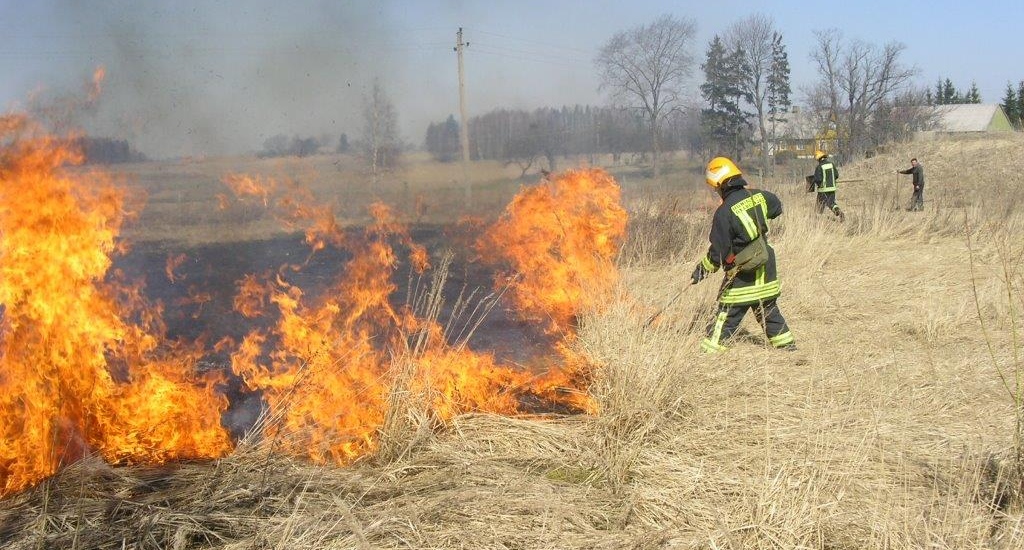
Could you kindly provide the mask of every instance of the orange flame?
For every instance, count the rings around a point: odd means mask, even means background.
[[[281,423],[267,426],[264,436],[276,437],[282,432],[302,435],[302,439],[288,438],[280,445],[289,452],[306,455],[316,461],[347,462],[376,448],[376,434],[383,421],[393,375],[391,365],[396,354],[414,362],[416,376],[410,382],[410,391],[427,396],[432,413],[443,420],[466,411],[517,413],[524,394],[541,392],[550,398],[565,401],[551,379],[539,390],[531,373],[498,365],[492,356],[449,346],[438,323],[417,317],[407,308],[396,309],[389,301],[397,286],[391,280],[400,261],[390,241],[397,241],[410,249],[409,261],[417,273],[429,268],[429,257],[425,249],[415,243],[387,206],[377,203],[369,208],[375,222],[365,228],[361,237],[333,238],[330,244],[342,244],[351,256],[340,275],[320,298],[309,298],[302,290],[286,281],[282,270],[273,282],[247,277],[239,285],[235,308],[250,317],[271,304],[277,309],[278,321],[270,330],[258,330],[246,336],[232,355],[232,369],[250,389],[261,391],[272,412],[281,415]],[[268,181],[263,195],[255,178],[229,176],[233,189],[242,189],[246,195],[264,196],[290,228],[299,226],[302,214],[308,214],[307,243],[314,248],[326,240],[308,238],[312,227],[314,235],[338,226],[324,209],[312,208],[298,199],[309,196],[290,190],[287,200],[275,199],[273,189],[283,186]],[[406,354],[408,334],[425,334],[420,353],[414,357]]]
[[[92,171],[73,176],[62,167],[82,161],[82,154],[67,140],[48,135],[21,114],[0,115],[0,354],[0,496],[20,490],[55,472],[60,466],[93,449],[112,462],[159,462],[178,458],[219,456],[230,448],[229,438],[220,424],[220,413],[228,404],[215,390],[218,378],[194,373],[196,350],[172,350],[160,344],[160,309],[146,306],[139,289],[106,281],[124,216],[125,197],[102,172]]]
[[[508,266],[498,285],[511,287],[511,298],[522,316],[546,320],[549,331],[568,334],[577,315],[604,302],[618,280],[615,258],[625,233],[627,215],[620,202],[620,189],[612,177],[600,168],[567,172],[520,192],[508,206],[503,216],[478,242],[476,248],[486,262]]]
[[[95,103],[98,99],[102,90],[102,84],[105,78],[106,72],[105,67],[99,65],[94,72],[91,81],[87,86],[87,98],[86,102],[89,104]]]
[[[390,302],[397,288],[392,279],[401,261],[394,244],[407,248],[409,265],[418,274],[430,269],[430,257],[384,204],[370,206],[374,221],[360,233],[345,233],[330,207],[316,204],[310,192],[291,183],[231,174],[223,179],[238,198],[256,197],[288,227],[302,230],[313,253],[329,246],[344,249],[350,259],[325,291],[313,296],[287,280],[301,265],[239,280],[234,308],[247,318],[275,317],[237,342],[225,337],[213,349],[230,353],[232,370],[252,391],[259,391],[280,422],[266,424],[266,437],[289,433],[279,448],[319,461],[347,462],[375,448],[393,378],[394,357],[415,362],[409,390],[425,396],[433,414],[442,420],[469,410],[516,414],[527,396],[590,412],[594,406],[584,391],[591,366],[571,351],[573,317],[596,304],[617,279],[613,259],[626,224],[617,186],[605,172],[592,170],[569,173],[518,195],[501,220],[478,241],[478,251],[496,251],[493,261],[509,264],[504,279],[512,285],[514,302],[525,316],[542,317],[565,338],[555,347],[561,364],[542,376],[498,364],[493,356],[450,345],[440,324]],[[117,239],[126,216],[124,195],[102,171],[68,173],[63,167],[83,160],[71,141],[48,136],[22,115],[0,116],[0,361],[0,497],[29,486],[85,453],[97,452],[110,462],[150,462],[223,456],[232,444],[219,420],[228,403],[218,389],[225,374],[196,372],[206,344],[165,341],[161,306],[147,303],[141,285],[122,282],[123,274],[111,268],[111,257],[126,247]],[[212,295],[192,286],[182,304],[205,305]],[[170,255],[163,269],[173,283],[185,255]]]
[[[165,273],[168,280],[172,283],[177,282],[178,278],[174,272],[187,260],[187,256],[184,254],[168,254],[165,266]]]
[[[520,192],[507,207],[503,216],[476,242],[476,249],[484,261],[504,268],[496,283],[499,289],[507,284],[516,312],[523,318],[544,320],[547,333],[562,337],[553,350],[559,362],[533,383],[535,393],[551,402],[566,403],[578,410],[596,413],[596,404],[586,391],[592,377],[593,367],[586,358],[573,351],[576,318],[585,311],[592,311],[605,303],[619,278],[615,258],[625,234],[627,215],[620,202],[620,189],[612,177],[600,168],[565,172]]]

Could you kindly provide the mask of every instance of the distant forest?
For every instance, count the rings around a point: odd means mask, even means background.
[[[539,159],[546,161],[550,170],[556,169],[556,158],[571,155],[611,154],[617,157],[626,152],[649,153],[651,146],[651,130],[638,112],[618,108],[577,105],[573,107],[541,108],[532,111],[499,109],[469,119],[470,158],[497,160],[524,165]],[[427,129],[424,147],[435,159],[445,162],[459,158],[459,128],[453,115],[445,121],[430,124]],[[658,137],[667,149],[681,149],[696,145],[689,136],[698,134],[696,118],[679,114],[670,118],[663,125]]]
[[[74,143],[84,154],[86,164],[113,164],[146,161],[147,157],[143,154],[133,149],[126,140],[102,137],[84,136],[76,139]]]

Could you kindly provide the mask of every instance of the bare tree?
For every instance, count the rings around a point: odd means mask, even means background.
[[[375,78],[370,94],[364,98],[363,114],[364,120],[363,135],[360,144],[362,152],[370,168],[372,176],[375,180],[379,173],[397,165],[400,148],[397,126],[397,117],[393,104],[378,79]]]
[[[817,32],[816,37],[818,42],[817,49],[811,53],[811,58],[816,62],[820,79],[818,83],[814,85],[812,93],[816,96],[813,102],[817,113],[825,109],[824,119],[835,123],[839,116],[839,58],[841,46],[840,38],[835,29],[823,32]]]
[[[893,99],[882,102],[872,118],[870,125],[870,132],[875,139],[881,141],[904,141],[910,139],[915,132],[936,129],[941,121],[937,108],[927,104],[927,94],[931,91],[926,89],[910,89],[894,95]]]
[[[516,164],[521,171],[520,179],[525,178],[528,171],[538,159],[540,152],[536,142],[535,142],[528,136],[522,136],[511,140],[506,151],[504,161],[504,165]]]
[[[661,123],[672,113],[682,108],[684,85],[694,65],[694,56],[690,51],[696,32],[696,23],[690,18],[676,18],[670,15],[663,15],[652,23],[615,34],[601,49],[595,61],[601,78],[600,89],[610,90],[613,102],[640,111],[648,123],[653,154],[653,169],[655,178],[659,177],[659,136]]]
[[[745,59],[745,64],[749,72],[742,85],[753,107],[757,122],[761,148],[761,156],[763,175],[768,173],[768,137],[766,110],[766,101],[768,89],[768,80],[771,73],[773,60],[773,38],[777,34],[773,20],[764,14],[753,14],[734,23],[724,35],[725,48],[730,51],[740,51]]]
[[[879,108],[903,90],[915,73],[915,69],[904,67],[900,62],[900,55],[906,46],[893,41],[880,48],[860,40],[844,41],[837,29],[816,33],[818,44],[812,55],[818,66],[820,78],[816,93],[827,101],[830,119],[836,123],[838,140],[848,159],[862,156],[873,144],[869,130],[872,119]]]

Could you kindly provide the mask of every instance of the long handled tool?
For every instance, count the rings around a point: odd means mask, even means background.
[[[656,320],[684,294],[688,288],[695,286],[696,282],[689,285],[685,286],[675,293],[666,304],[652,315],[644,324],[644,328],[648,327]],[[718,292],[718,299],[720,300],[722,294],[731,284],[738,274],[738,270],[732,269],[727,271]]]
[[[895,184],[896,182],[895,191],[895,201],[894,210],[900,210],[899,192],[900,184],[899,172],[897,170],[895,177],[896,177]]]
[[[644,324],[644,328],[648,327],[670,307],[689,287],[694,285],[686,285],[674,294],[670,300],[661,308],[652,315]]]

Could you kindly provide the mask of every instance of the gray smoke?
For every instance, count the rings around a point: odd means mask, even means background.
[[[150,158],[226,155],[257,152],[273,136],[361,136],[363,98],[377,77],[395,106],[402,139],[421,144],[428,124],[459,113],[454,35],[461,24],[467,27],[466,79],[469,117],[498,108],[531,109],[598,102],[588,42],[562,35],[565,23],[555,18],[537,20],[529,11],[512,9],[516,17],[496,19],[492,4],[456,0],[422,3],[383,0],[353,2],[256,0],[245,2],[143,2],[124,0],[81,2],[51,0],[29,10],[0,6],[0,30],[17,35],[18,45],[0,66],[18,68],[15,77],[33,79],[56,95],[80,87],[97,66],[104,65],[107,74],[99,104],[77,121],[90,135],[127,140]]]
[[[388,64],[389,57],[378,53],[386,23],[373,5],[324,5],[315,10],[292,10],[275,5],[257,6],[208,4],[206,15],[173,9],[169,3],[128,3],[115,7],[82,2],[76,10],[61,14],[76,20],[81,38],[77,47],[91,54],[89,61],[108,69],[98,109],[84,124],[90,133],[126,139],[150,157],[233,154],[257,151],[269,137],[277,135],[357,135],[360,124],[361,97],[375,75],[387,84],[401,69],[400,63]],[[94,68],[83,62],[83,74]]]

